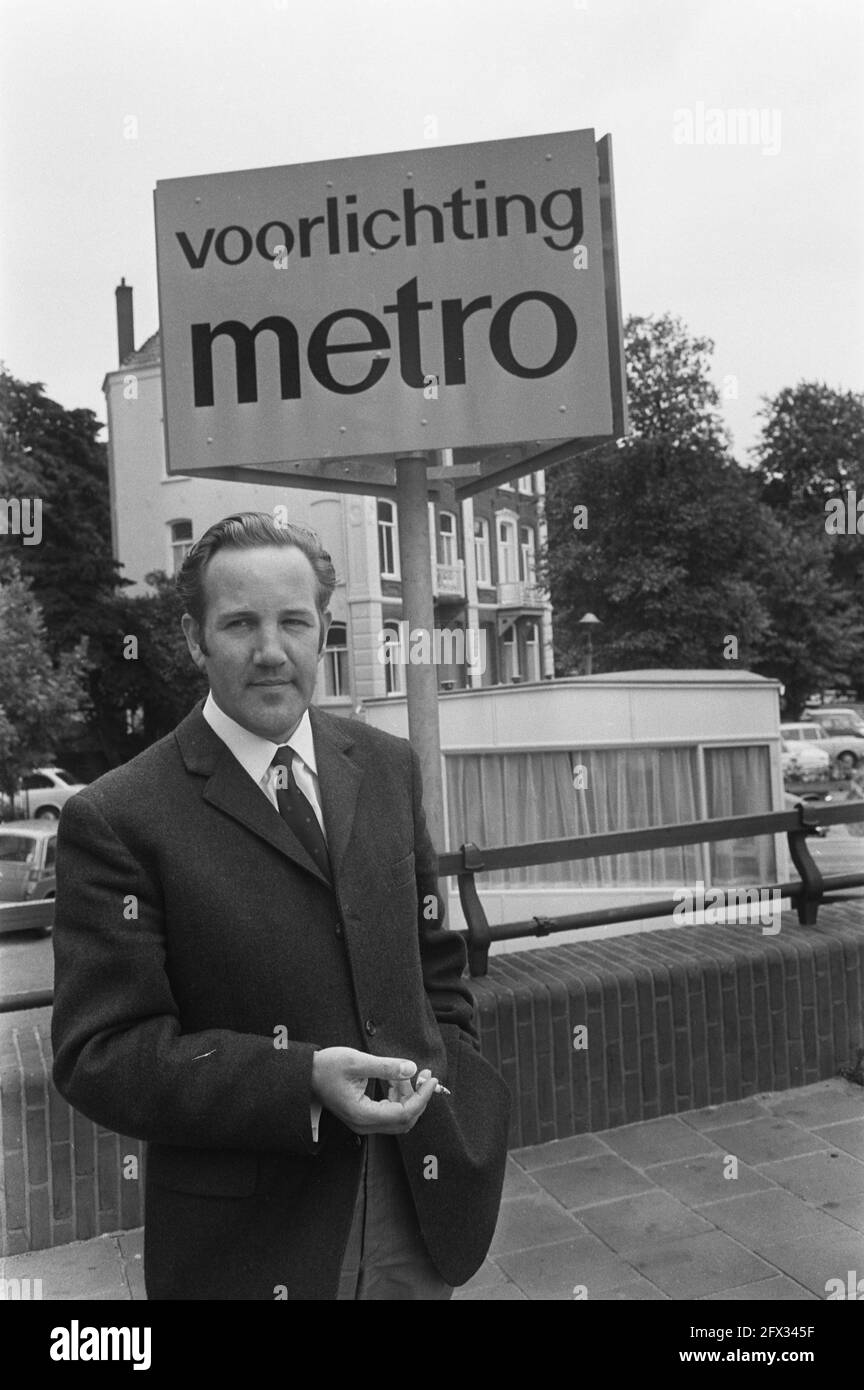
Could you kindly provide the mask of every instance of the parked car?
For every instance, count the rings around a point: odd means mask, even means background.
[[[828,777],[830,773],[831,757],[827,750],[819,744],[787,738],[784,734],[781,740],[781,761],[784,780],[793,780],[803,778]]]
[[[23,930],[51,931],[53,924],[56,883],[56,853],[57,831],[55,824],[44,818],[9,822],[0,826],[0,933]]]
[[[805,711],[809,718],[811,706],[824,707],[835,705],[844,700],[850,698],[847,691],[829,688],[815,693],[808,697],[805,703]]]
[[[864,737],[851,734],[829,735],[819,722],[801,722],[799,723],[781,724],[780,729],[783,740],[797,745],[801,743],[824,750],[833,759],[847,767],[855,767],[864,760]]]
[[[21,817],[57,820],[64,803],[85,786],[64,769],[54,766],[38,767],[24,776],[11,804],[8,795],[0,798],[0,820],[10,820]]]
[[[857,737],[864,738],[864,720],[857,711],[849,707],[814,710],[809,714],[809,718],[821,725],[830,736],[843,735],[847,734]]]

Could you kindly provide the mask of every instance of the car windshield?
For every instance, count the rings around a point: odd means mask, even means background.
[[[35,861],[38,842],[34,837],[7,833],[2,833],[0,837],[0,863],[14,863],[23,864]]]
[[[64,769],[54,767],[53,772],[56,777],[67,785],[79,785],[79,780]]]

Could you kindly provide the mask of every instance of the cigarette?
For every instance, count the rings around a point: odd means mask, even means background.
[[[435,1093],[442,1093],[447,1095],[451,1095],[449,1089],[440,1084],[436,1084]]]

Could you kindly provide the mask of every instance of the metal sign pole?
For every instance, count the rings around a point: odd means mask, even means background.
[[[405,662],[409,738],[420,759],[424,790],[424,803],[430,835],[437,851],[444,851],[444,818],[436,668],[432,660],[414,664],[410,660],[410,634],[418,629],[428,635],[429,651],[433,654],[434,609],[427,498],[427,457],[425,453],[414,452],[396,457],[396,489],[403,614],[407,627]]]

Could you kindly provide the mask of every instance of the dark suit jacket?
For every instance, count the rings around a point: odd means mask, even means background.
[[[150,1299],[252,1299],[334,1299],[357,1191],[364,1142],[326,1110],[314,1144],[310,1122],[312,1056],[317,1048],[341,1045],[428,1065],[453,1094],[435,1094],[414,1130],[397,1139],[427,1247],[445,1281],[464,1283],[484,1259],[497,1221],[506,1155],[510,1092],[479,1050],[461,938],[444,928],[435,857],[422,812],[419,762],[408,742],[310,708],[335,891],[327,884],[292,832],[202,717],[200,704],[171,735],[72,798],[61,813],[58,846],[53,1034],[55,1084],[71,1104],[98,1123],[146,1142],[145,1278]]]

